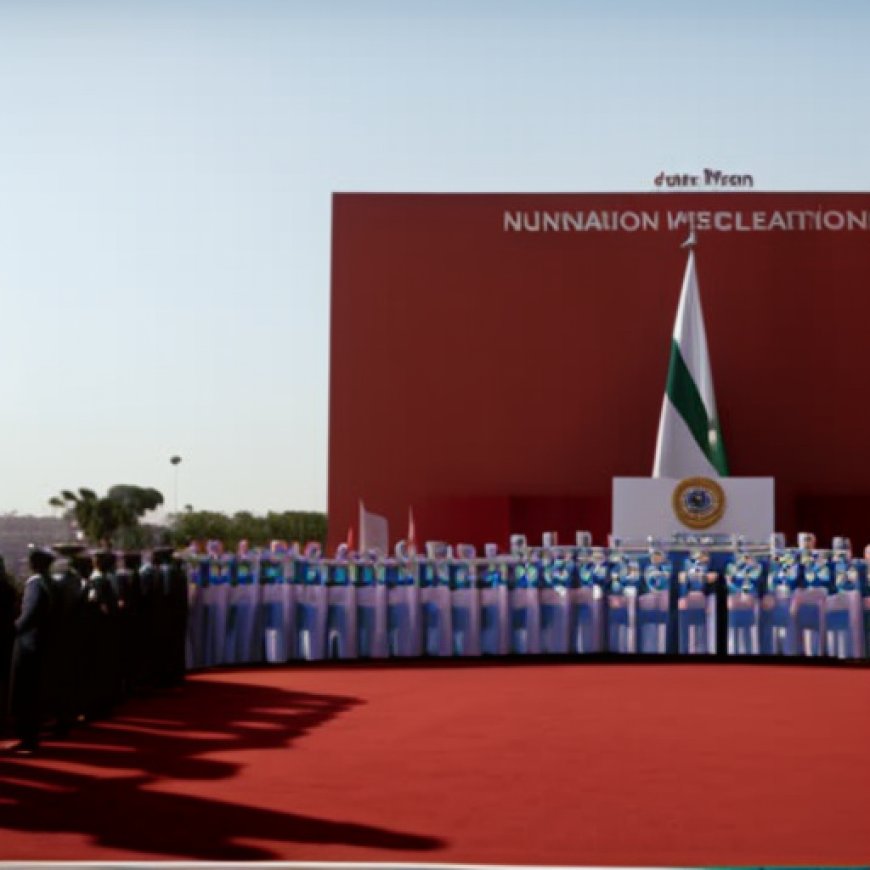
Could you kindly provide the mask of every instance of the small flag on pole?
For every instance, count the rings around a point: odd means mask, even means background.
[[[359,520],[360,550],[364,553],[370,550],[376,550],[385,556],[389,553],[389,546],[388,523],[385,517],[366,510],[361,499],[359,505]]]
[[[417,549],[416,542],[416,534],[414,517],[413,513],[413,509],[409,506],[407,535],[406,540],[409,551],[412,555],[416,553]]]
[[[693,234],[684,246],[689,249],[687,262],[672,339],[666,389],[661,412],[653,470],[653,477],[682,478],[698,475],[717,477],[728,475],[728,466],[716,409],[711,371],[696,272]]]

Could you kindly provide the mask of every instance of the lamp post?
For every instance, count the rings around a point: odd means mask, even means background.
[[[174,455],[170,457],[170,462],[174,469],[174,514],[177,515],[178,511],[178,467],[183,459],[178,455]]]

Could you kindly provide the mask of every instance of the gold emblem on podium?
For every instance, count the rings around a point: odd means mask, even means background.
[[[726,497],[722,486],[715,480],[705,477],[692,477],[680,481],[674,490],[672,497],[672,506],[677,519],[684,525],[693,529],[706,529],[713,525],[723,517],[726,507]]]

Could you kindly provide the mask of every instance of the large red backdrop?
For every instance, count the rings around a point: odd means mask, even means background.
[[[866,387],[870,381],[870,194],[653,193],[649,194],[335,195],[333,206],[329,500],[332,544],[356,521],[358,499],[390,520],[391,538],[404,537],[409,505],[414,507],[418,538],[505,543],[510,532],[591,529],[599,540],[609,528],[611,477],[650,475],[668,359],[669,344],[684,268],[689,211],[698,226],[697,267],[719,413],[732,474],[775,477],[778,527],[792,534],[800,529],[849,534],[857,546],[870,541],[870,432]]]

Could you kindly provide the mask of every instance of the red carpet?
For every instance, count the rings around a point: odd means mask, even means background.
[[[112,722],[81,729],[69,742],[47,744],[39,759],[0,758],[0,859],[158,860],[163,859],[409,861],[550,864],[856,864],[870,858],[870,827],[865,797],[870,791],[870,670],[732,665],[567,664],[447,665],[441,666],[304,667],[214,672],[191,678],[182,690],[129,703]]]

